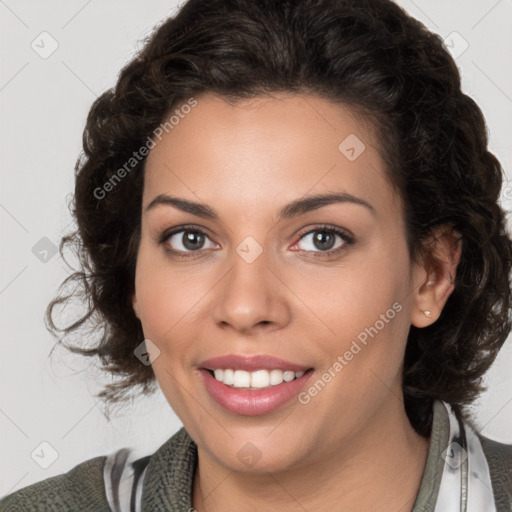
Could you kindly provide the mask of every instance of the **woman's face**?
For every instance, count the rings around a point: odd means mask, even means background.
[[[408,331],[416,310],[416,291],[426,277],[424,269],[411,263],[406,243],[401,200],[387,179],[375,136],[349,110],[318,97],[286,94],[229,103],[211,93],[198,97],[153,147],[146,161],[141,233],[133,306],[142,324],[156,378],[167,400],[198,445],[201,455],[232,470],[251,472],[284,470],[327,458],[357,443],[358,436],[377,428],[388,411],[402,410],[401,371]],[[217,381],[210,371],[217,369],[217,376],[228,383]],[[315,200],[318,195],[332,198]]]

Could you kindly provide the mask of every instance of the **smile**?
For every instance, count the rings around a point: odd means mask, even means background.
[[[312,368],[305,371],[293,372],[275,369],[270,371],[266,370],[259,370],[252,372],[238,370],[222,369],[222,380],[217,379],[213,370],[201,368],[198,373],[210,398],[226,411],[237,415],[252,416],[264,415],[276,410],[295,399],[304,388],[314,371]],[[260,383],[260,388],[250,385],[254,376],[256,384]],[[229,382],[232,377],[233,384],[225,384],[224,379]],[[275,384],[270,383],[271,378],[276,379],[272,382],[281,381]],[[216,371],[219,376],[219,370]]]

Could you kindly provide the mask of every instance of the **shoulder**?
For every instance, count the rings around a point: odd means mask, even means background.
[[[512,445],[502,443],[489,439],[482,435],[478,435],[483,450],[488,464],[494,493],[498,510],[512,510]]]
[[[52,477],[28,486],[6,496],[0,500],[0,511],[5,512],[38,511],[53,512],[76,511],[75,510],[105,512],[110,510],[105,494],[103,471],[106,456],[99,456],[80,463],[66,473]]]
[[[110,454],[93,458],[78,464],[66,473],[46,479],[23,488],[0,499],[0,512],[76,512],[110,512],[114,510],[130,510],[134,502],[141,504],[143,489],[148,505],[142,508],[149,510],[175,510],[174,501],[178,500],[180,510],[182,502],[190,499],[194,465],[197,457],[194,443],[183,427],[152,454],[140,457],[138,453],[130,448],[122,448]],[[163,501],[165,506],[152,506]]]

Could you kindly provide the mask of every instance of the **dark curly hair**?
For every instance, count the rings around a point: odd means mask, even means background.
[[[404,363],[403,390],[406,410],[413,427],[424,436],[430,433],[433,401],[438,398],[451,404],[458,414],[483,391],[482,376],[490,366],[510,331],[512,242],[505,228],[505,215],[498,202],[503,175],[499,161],[487,150],[487,131],[483,114],[474,101],[462,92],[459,71],[440,38],[389,0],[188,0],[176,14],[157,27],[134,58],[121,71],[116,85],[97,98],[90,109],[83,136],[83,150],[75,167],[76,183],[72,209],[78,228],[61,239],[60,252],[69,246],[78,258],[80,268],[66,279],[46,311],[47,326],[59,340],[88,326],[89,346],[65,345],[71,351],[100,358],[101,368],[117,380],[104,386],[98,396],[109,405],[122,403],[130,389],[140,385],[144,394],[155,389],[153,368],[140,363],[133,350],[144,340],[142,327],[131,306],[139,237],[145,158],[132,159],[136,152],[155,135],[159,125],[184,101],[210,91],[232,101],[281,91],[313,94],[348,106],[374,125],[391,182],[403,199],[410,257],[428,256],[434,266],[435,258],[425,243],[435,226],[449,224],[462,236],[463,248],[455,279],[455,288],[437,321],[423,330],[410,326]],[[77,296],[88,305],[86,314],[65,328],[56,328],[54,308]],[[130,159],[132,167],[120,177],[119,171]]]

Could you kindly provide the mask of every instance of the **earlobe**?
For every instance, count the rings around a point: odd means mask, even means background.
[[[421,269],[420,283],[415,293],[415,302],[412,313],[411,324],[417,327],[427,327],[436,321],[441,314],[442,310],[455,287],[455,277],[462,251],[462,240],[461,235],[449,226],[443,225],[434,230],[425,245],[426,257]]]

